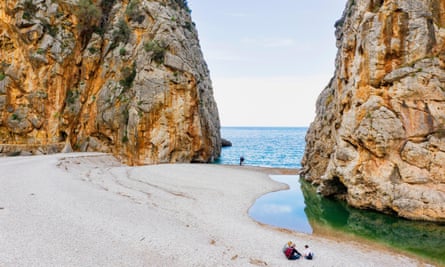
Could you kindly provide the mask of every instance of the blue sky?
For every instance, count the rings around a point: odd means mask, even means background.
[[[213,84],[215,97],[219,110],[222,126],[308,126],[315,116],[315,101],[320,92],[328,83],[334,72],[334,61],[337,50],[335,45],[334,22],[341,17],[346,0],[313,0],[309,1],[291,0],[266,1],[262,0],[230,0],[222,1],[200,0],[188,0],[193,20],[196,24],[204,57],[208,65]]]

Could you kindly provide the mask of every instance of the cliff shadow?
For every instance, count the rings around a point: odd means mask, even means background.
[[[324,229],[328,228],[334,231],[338,231],[383,244],[435,262],[445,266],[445,224],[409,220],[368,210],[361,210],[350,207],[344,202],[324,197],[316,193],[316,188],[302,179],[300,179],[301,189],[303,193],[306,207],[305,213],[316,235],[318,229]]]

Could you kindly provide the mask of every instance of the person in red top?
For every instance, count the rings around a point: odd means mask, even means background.
[[[295,244],[291,242],[290,241],[287,245],[287,247],[283,248],[283,251],[286,257],[290,260],[295,260],[300,258],[301,257],[301,253],[295,248]]]

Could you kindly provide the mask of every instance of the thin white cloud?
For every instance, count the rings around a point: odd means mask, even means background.
[[[292,47],[297,45],[296,41],[290,38],[254,38],[246,37],[241,40],[241,43],[249,45],[253,45],[251,44],[257,45],[268,48],[285,47]]]
[[[269,214],[276,214],[291,213],[293,209],[292,206],[286,205],[282,205],[268,204],[263,206],[263,212]]]

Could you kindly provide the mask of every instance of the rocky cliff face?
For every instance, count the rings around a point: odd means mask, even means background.
[[[338,50],[335,75],[317,101],[317,115],[306,136],[307,146],[302,163],[303,167],[302,173],[307,180],[319,185],[319,191],[323,194],[344,197],[350,205],[361,208],[367,208],[396,214],[405,218],[436,221],[445,221],[445,42],[445,2],[440,0],[349,0],[343,16],[336,24],[336,33]]]
[[[208,70],[201,53],[196,30],[190,16],[186,0],[5,0],[0,3],[0,152],[7,153],[26,151],[33,153],[55,152],[72,147],[75,151],[96,151],[112,153],[128,164],[145,164],[167,162],[209,162],[220,155],[220,124]]]

